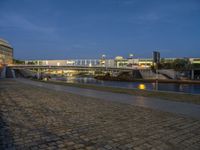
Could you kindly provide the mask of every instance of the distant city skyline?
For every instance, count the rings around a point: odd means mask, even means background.
[[[126,57],[131,53],[138,57],[152,57],[152,52],[156,50],[161,51],[161,57],[200,57],[200,0],[182,0],[178,1],[174,0],[112,0],[61,0],[57,1],[53,0],[0,0],[0,37],[8,41],[14,47],[14,57],[18,59],[46,59],[89,58],[99,58],[104,53],[109,59],[120,55]]]

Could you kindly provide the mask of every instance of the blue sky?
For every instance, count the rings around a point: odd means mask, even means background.
[[[97,58],[104,54],[108,57],[113,57],[117,55],[121,55],[127,57],[129,53],[133,53],[137,57],[151,57],[152,51],[157,50],[161,51],[161,56],[166,57],[200,57],[200,0],[0,0],[0,37],[6,39],[13,45],[14,49],[15,58],[22,59],[54,59],[77,58]]]

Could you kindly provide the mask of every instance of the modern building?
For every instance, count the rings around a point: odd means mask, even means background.
[[[189,60],[191,63],[192,64],[200,64],[200,58],[189,58]]]
[[[149,67],[153,65],[153,59],[149,58],[143,58],[142,60],[142,58],[138,60],[138,65],[140,66]]]
[[[114,59],[115,61],[115,67],[132,67],[139,68],[144,67],[142,68],[147,68],[151,66],[152,66],[153,62],[154,61],[150,58],[128,58],[128,59],[121,57],[123,56],[118,56]]]
[[[90,66],[88,67],[94,66],[98,66],[99,64],[99,60],[97,59],[67,59],[65,60],[26,60],[24,61],[26,65],[37,65],[52,66]]]
[[[128,59],[126,59],[121,56],[116,56],[115,59],[115,67],[127,67],[128,63]]]
[[[6,41],[2,39],[0,39],[0,65],[12,64],[13,62],[13,49],[11,45]]]
[[[107,58],[106,59],[104,55],[99,59],[74,59],[56,60],[25,60],[25,64],[28,65],[39,65],[58,66],[77,66],[100,67],[98,66],[105,67],[109,67],[126,68],[126,67],[130,68],[143,69],[150,68],[153,64],[153,58],[135,58],[131,57],[125,58],[121,56],[118,56],[113,59]],[[177,58],[163,58],[161,59],[161,63],[173,63]],[[200,65],[200,58],[188,58],[191,64]],[[186,59],[184,58],[178,58],[179,59]]]
[[[61,66],[72,65],[76,62],[68,60],[25,60],[25,64],[30,65],[40,65],[55,66]]]

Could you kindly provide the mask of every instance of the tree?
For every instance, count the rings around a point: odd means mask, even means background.
[[[25,64],[25,61],[14,59],[13,60],[14,64]]]
[[[173,63],[172,62],[173,69],[178,70],[176,71],[181,71],[190,69],[191,67],[191,65],[189,59],[175,59]]]
[[[198,64],[191,64],[192,69],[199,69],[200,68],[200,64],[196,63]]]
[[[167,59],[162,58],[159,65],[159,69],[173,69],[173,61],[165,60]]]

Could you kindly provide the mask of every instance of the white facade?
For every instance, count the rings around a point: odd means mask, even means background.
[[[115,67],[115,61],[112,59],[106,59],[105,62],[105,67]]]
[[[136,67],[143,68],[148,68],[153,65],[153,61],[152,58],[132,58],[126,59],[120,56],[119,56],[114,59],[79,59],[53,60],[27,60],[26,59],[25,64],[34,65],[39,65],[58,66],[87,66],[91,67],[93,66],[112,67],[133,67],[138,68]],[[200,58],[189,58],[190,62],[193,64],[200,64]],[[167,62],[171,62],[177,58],[166,58],[165,61]]]

